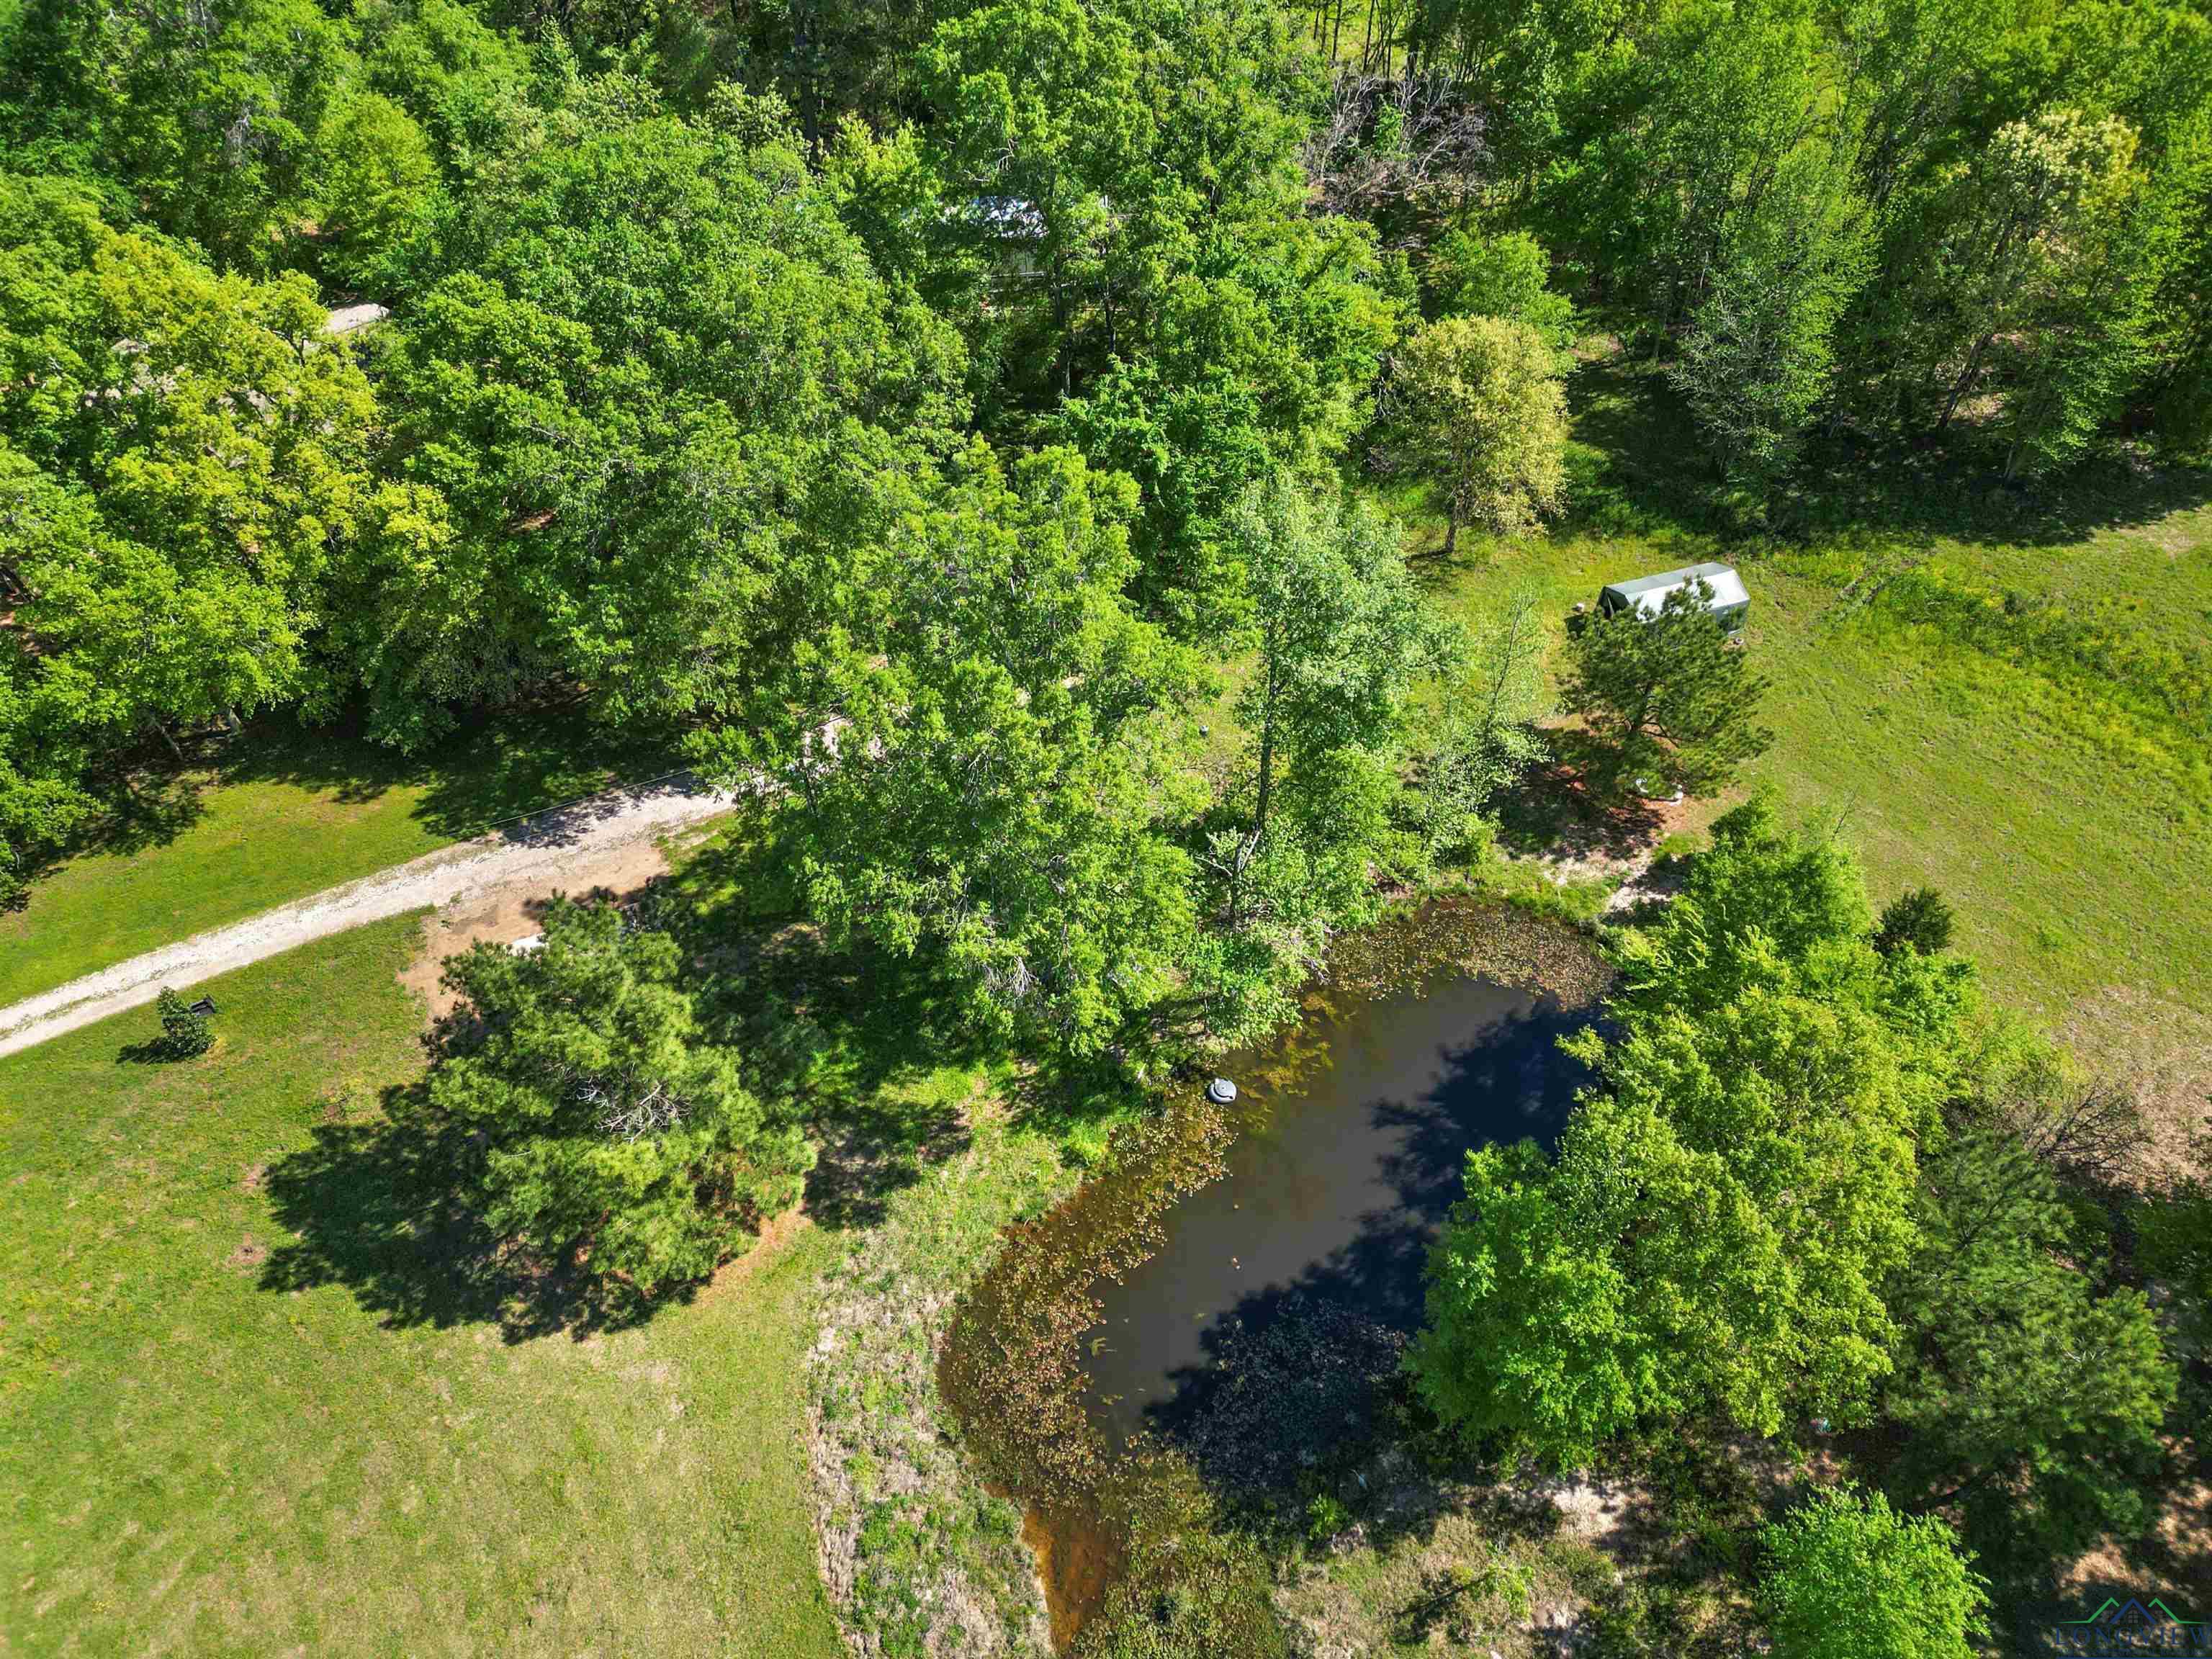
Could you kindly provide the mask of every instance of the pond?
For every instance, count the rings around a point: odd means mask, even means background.
[[[1464,1153],[1477,1144],[1531,1137],[1550,1146],[1562,1130],[1583,1068],[1559,1052],[1558,1040],[1587,1018],[1543,992],[1480,975],[1456,975],[1310,1018],[1291,1039],[1224,1064],[1240,1089],[1223,1176],[1179,1200],[1164,1214],[1159,1247],[1121,1280],[1094,1284],[1101,1318],[1082,1335],[1088,1413],[1114,1443],[1149,1427],[1174,1440],[1203,1433],[1236,1378],[1226,1372],[1284,1348],[1278,1325],[1389,1348],[1384,1333],[1411,1333],[1421,1321],[1425,1254],[1460,1188]],[[1310,1392],[1325,1380],[1320,1365],[1304,1376],[1274,1379]],[[1286,1431],[1296,1416],[1278,1395],[1269,1407]]]
[[[1461,1188],[1465,1152],[1486,1141],[1556,1141],[1585,1073],[1558,1042],[1591,1020],[1608,977],[1583,939],[1570,929],[1468,898],[1439,900],[1339,944],[1327,981],[1310,989],[1296,1027],[1214,1067],[1240,1088],[1233,1106],[1211,1104],[1196,1080],[1177,1085],[1163,1111],[1125,1131],[1103,1170],[1047,1216],[1011,1230],[1000,1257],[963,1298],[939,1365],[939,1382],[969,1444],[996,1484],[1024,1502],[1063,1647],[1122,1569],[1118,1537],[1137,1488],[1171,1466],[1224,1500],[1281,1508],[1321,1454],[1370,1438],[1400,1388],[1402,1350],[1422,1317],[1425,1255]]]

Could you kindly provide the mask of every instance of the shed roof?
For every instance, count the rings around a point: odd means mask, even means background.
[[[325,334],[335,337],[342,336],[382,319],[389,314],[388,308],[380,304],[368,302],[337,308],[329,313],[324,329]]]
[[[1668,593],[1698,579],[1705,581],[1711,592],[1711,607],[1717,611],[1748,605],[1749,594],[1740,575],[1729,565],[1715,562],[1707,562],[1607,585],[1604,592],[1616,596],[1645,615],[1657,615]]]

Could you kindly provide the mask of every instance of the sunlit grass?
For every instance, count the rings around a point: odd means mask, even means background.
[[[830,1249],[816,1232],[635,1329],[515,1340],[447,1292],[434,1238],[407,1229],[349,1231],[382,1195],[326,1192],[290,1173],[378,1120],[380,1091],[420,1069],[419,1009],[392,978],[413,945],[417,919],[403,917],[325,940],[213,982],[219,1044],[203,1060],[161,1066],[118,1057],[152,1029],[143,1010],[0,1061],[0,1476],[11,1556],[0,1607],[0,1646],[10,1652],[720,1654],[826,1659],[842,1651],[817,1574],[799,1433],[810,1286]],[[302,1237],[278,1217],[289,1194],[320,1194],[311,1223],[320,1272],[286,1273]]]
[[[142,952],[428,853],[506,818],[667,769],[668,746],[656,738],[625,744],[596,735],[576,711],[554,708],[489,722],[422,756],[410,757],[334,732],[300,730],[282,720],[206,750],[185,770],[145,774],[112,793],[119,810],[82,851],[40,875],[22,912],[0,915],[0,1006],[42,991]]]

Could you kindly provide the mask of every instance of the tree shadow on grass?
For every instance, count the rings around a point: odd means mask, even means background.
[[[349,708],[325,724],[309,726],[288,712],[259,718],[236,732],[210,732],[180,738],[180,755],[157,743],[138,744],[88,781],[97,814],[70,846],[32,866],[34,878],[74,854],[104,854],[128,856],[172,842],[204,817],[210,788],[252,783],[285,783],[352,807],[369,804],[397,787],[421,790],[412,814],[437,836],[464,840],[524,816],[537,814],[621,784],[656,777],[677,766],[678,743],[672,732],[612,730],[593,720],[580,698],[562,696],[488,714],[464,715],[460,729],[425,750],[407,754],[370,739],[360,709]],[[557,817],[533,832],[539,840],[563,833]]]
[[[1547,734],[1555,758],[1552,763],[1531,769],[1498,804],[1498,839],[1506,850],[1521,856],[1546,856],[1577,861],[1630,860],[1654,845],[1664,833],[1666,821],[1658,802],[1639,796],[1610,781],[1607,757],[1601,744],[1579,730],[1559,730]]]
[[[575,1336],[641,1323],[664,1305],[689,1300],[696,1285],[647,1300],[598,1281],[572,1263],[544,1262],[496,1237],[472,1209],[457,1173],[468,1166],[464,1138],[409,1109],[406,1090],[386,1089],[383,1113],[369,1121],[326,1121],[314,1127],[309,1145],[268,1166],[263,1185],[276,1219],[297,1237],[275,1250],[261,1268],[260,1288],[290,1292],[342,1285],[388,1328],[491,1324],[511,1343],[563,1331]]]
[[[241,738],[222,765],[224,781],[280,782],[330,795],[343,804],[366,804],[394,787],[415,787],[421,792],[412,814],[435,835],[465,840],[520,817],[543,812],[609,788],[658,776],[678,766],[676,736],[666,730],[614,729],[595,720],[582,697],[571,695],[547,698],[488,714],[465,714],[457,730],[424,750],[405,754],[370,738],[361,710],[350,708],[326,724],[311,727],[282,715],[258,723]]]

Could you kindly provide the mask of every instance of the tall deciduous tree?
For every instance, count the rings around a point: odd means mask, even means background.
[[[1902,1328],[1896,1372],[1885,1391],[1883,1413],[1903,1431],[1886,1483],[1915,1504],[1953,1508],[1984,1556],[2034,1564],[2073,1556],[2107,1533],[2127,1535],[2150,1514],[2149,1491],[2162,1460],[2160,1429],[2176,1389],[2175,1368],[2141,1291],[2100,1291],[2095,1278],[2101,1243],[2067,1208],[2051,1172],[2017,1136],[1996,1121],[1970,1119],[1947,1138],[1930,1160],[1919,1223],[1929,1247],[1901,1266],[1889,1296]]]
[[[1431,323],[1408,339],[1395,356],[1390,380],[1391,418],[1405,454],[1430,474],[1445,492],[1449,516],[1444,552],[1452,553],[1463,520],[1508,535],[1524,532],[1559,509],[1564,496],[1567,408],[1554,349],[1535,326],[1496,318],[1462,317]]]
[[[1478,631],[1466,676],[1447,690],[1434,744],[1423,757],[1415,800],[1431,854],[1465,854],[1487,845],[1490,831],[1484,812],[1496,793],[1548,752],[1536,724],[1546,711],[1542,670],[1547,638],[1544,596],[1534,584],[1514,589],[1498,614]]]
[[[1073,452],[1049,449],[1023,460],[1009,478],[980,443],[958,459],[954,482],[896,545],[882,574],[888,622],[881,655],[848,658],[830,672],[846,725],[831,744],[810,744],[789,769],[808,829],[805,866],[809,908],[836,935],[903,952],[933,949],[967,977],[979,1015],[1085,1053],[1115,1039],[1127,1018],[1164,993],[1192,921],[1191,863],[1162,820],[1191,801],[1178,767],[1176,711],[1192,685],[1193,662],[1132,610],[1123,591],[1131,574],[1127,481],[1093,476]]]
[[[1815,135],[1784,157],[1772,183],[1734,218],[1718,251],[1706,296],[1696,308],[1669,375],[1688,401],[1723,474],[1742,486],[1769,487],[1789,468],[1817,407],[1830,391],[1836,325],[1869,273],[1869,226],[1844,151],[1824,135]]]
[[[1948,424],[1993,372],[2005,367],[2027,392],[2026,405],[2013,415],[2023,439],[2078,450],[2085,415],[2093,420],[2112,407],[2111,389],[2126,380],[2095,380],[2104,370],[2075,352],[2085,343],[2127,355],[2137,351],[2147,293],[2125,265],[2143,183],[2135,166],[2137,134],[2120,119],[2058,106],[2000,128],[1971,164],[1961,164],[1929,202],[1930,255],[1921,262],[1897,345],[1905,389],[1938,429]]]
[[[321,131],[323,156],[318,192],[325,267],[344,282],[374,292],[386,288],[392,277],[386,264],[401,238],[426,227],[438,185],[435,162],[426,137],[404,109],[380,94],[361,92],[345,98]]]
[[[64,0],[30,8],[1,39],[0,112],[12,117],[9,150],[62,162],[64,169],[112,180],[165,232],[196,241],[227,267],[264,274],[297,232],[310,204],[317,137],[331,104],[354,69],[344,25],[307,0],[217,0],[206,5],[129,9]]]
[[[1224,825],[1212,834],[1209,861],[1218,879],[1218,931],[1198,945],[1196,975],[1223,1029],[1241,1031],[1270,1024],[1285,993],[1318,958],[1331,929],[1366,903],[1402,757],[1408,691],[1419,675],[1447,665],[1459,651],[1458,637],[1433,615],[1409,577],[1393,528],[1371,509],[1307,492],[1279,475],[1240,500],[1231,518],[1255,659],[1237,704],[1249,748]]]
[[[1605,750],[1604,763],[1618,780],[1642,778],[1647,787],[1663,786],[1705,794],[1723,788],[1739,764],[1764,751],[1771,736],[1755,719],[1765,686],[1707,609],[1711,591],[1700,580],[1670,592],[1656,616],[1632,608],[1592,617],[1570,638],[1568,671],[1561,697],[1567,708],[1582,715]]]
[[[214,275],[163,238],[109,230],[83,192],[60,182],[0,179],[0,568],[13,604],[7,647],[22,653],[13,675],[51,749],[71,729],[91,751],[304,697],[326,697],[333,687],[311,639],[375,508],[368,460],[376,404],[351,356],[318,337],[325,314],[300,276],[264,283]]]
[[[1960,988],[1917,958],[1886,964],[1866,943],[1867,905],[1854,873],[1837,855],[1779,830],[1762,801],[1716,825],[1719,858],[1703,869],[1629,962],[1618,1037],[1583,1036],[1578,1049],[1598,1069],[1553,1161],[1532,1142],[1469,1153],[1466,1192],[1431,1255],[1428,1322],[1411,1361],[1424,1397],[1446,1421],[1563,1464],[1578,1463],[1614,1435],[1685,1414],[1717,1414],[1762,1435],[1808,1416],[1863,1419],[1896,1335],[1879,1290],[1912,1251],[1916,1141],[1929,1131],[1949,1081],[1943,1036],[1956,1026]],[[1728,929],[1731,915],[1767,909],[1775,925]]]
[[[547,682],[587,686],[607,716],[696,721],[717,761],[765,734],[777,753],[819,718],[818,643],[868,609],[867,562],[905,511],[957,414],[958,344],[944,325],[878,281],[769,106],[726,91],[697,124],[656,114],[641,88],[611,82],[590,88],[556,113],[558,137],[498,187],[471,194],[435,251],[456,265],[390,325],[381,364],[398,409],[389,467],[410,494],[350,615],[381,733],[403,743],[435,735],[449,699],[493,702]]]
[[[1575,309],[1571,300],[1550,287],[1550,258],[1537,240],[1525,232],[1510,231],[1487,235],[1456,229],[1441,238],[1430,255],[1425,285],[1432,295],[1437,314],[1499,318],[1532,326],[1564,356],[1575,343]]]

